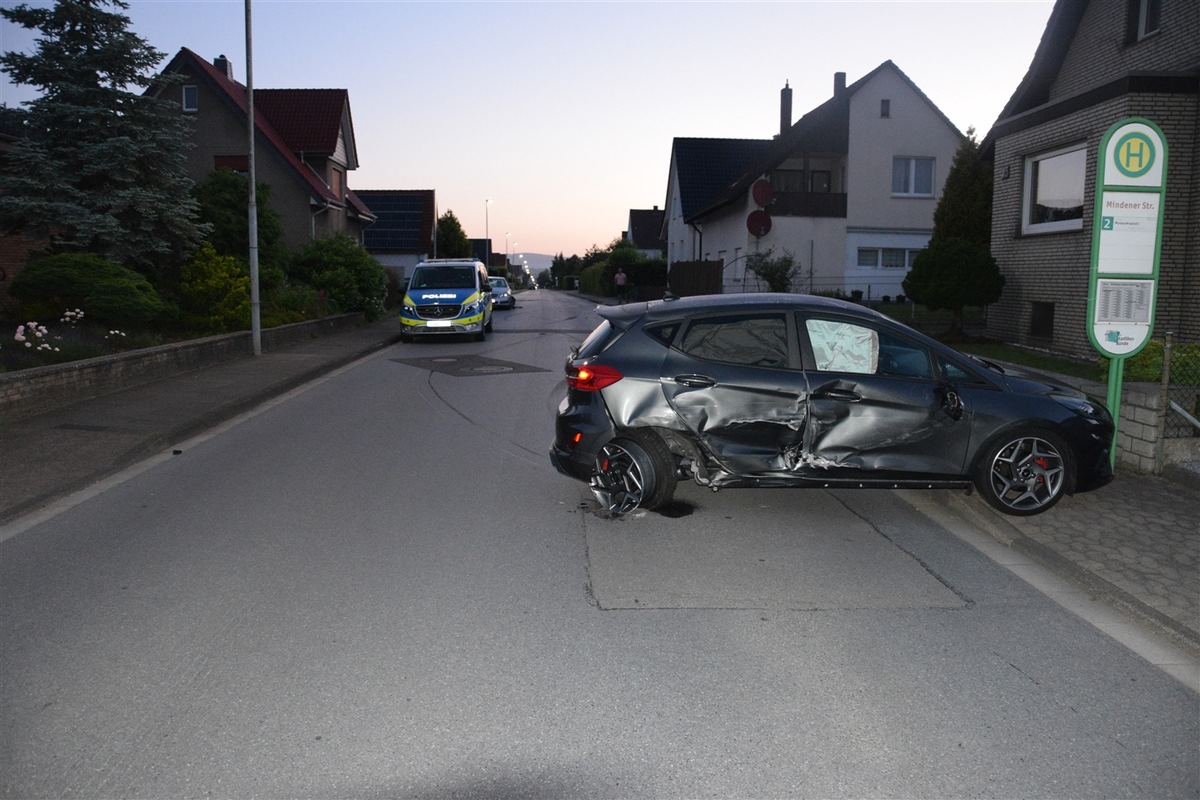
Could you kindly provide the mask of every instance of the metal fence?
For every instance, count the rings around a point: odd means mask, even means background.
[[[1167,333],[1164,340],[1163,358],[1162,389],[1166,410],[1163,438],[1182,438],[1200,435],[1200,344],[1185,344],[1174,341],[1174,334]]]

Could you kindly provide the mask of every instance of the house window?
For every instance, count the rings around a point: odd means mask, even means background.
[[[890,118],[890,99],[881,99],[880,114],[880,118]]]
[[[1055,303],[1033,301],[1030,320],[1030,337],[1040,339],[1053,339]]]
[[[885,268],[893,268],[902,269],[907,266],[906,251],[900,248],[884,248],[882,251],[882,266]]]
[[[857,267],[874,268],[878,266],[880,252],[878,248],[858,248],[857,253]]]
[[[1025,189],[1022,214],[1022,233],[1033,234],[1082,229],[1086,151],[1083,146],[1057,150],[1025,160]]]
[[[902,248],[861,248],[857,248],[857,267],[864,268],[904,269],[911,267],[915,257],[922,251]]]
[[[893,161],[892,195],[931,197],[933,193],[934,158],[904,157],[895,157]]]
[[[194,85],[184,85],[182,88],[182,110],[185,112],[191,112],[193,113],[198,111],[198,87]]]
[[[804,192],[804,172],[799,170],[777,170],[772,173],[771,177],[772,189],[777,192]]]
[[[247,155],[219,155],[214,157],[214,170],[226,169],[230,169],[244,176],[248,176],[249,170],[249,160]]]
[[[817,193],[829,193],[831,188],[831,175],[830,171],[824,170],[815,170],[810,173],[810,192]]]
[[[1137,39],[1141,39],[1158,32],[1161,24],[1161,12],[1162,0],[1135,0],[1138,15],[1137,24]]]

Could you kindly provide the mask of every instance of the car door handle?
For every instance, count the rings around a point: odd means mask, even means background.
[[[676,375],[673,380],[678,384],[692,388],[707,388],[715,386],[718,382],[714,379],[708,376],[693,374]]]
[[[850,402],[856,402],[862,399],[861,395],[853,391],[837,389],[831,389],[817,392],[814,396],[818,398],[825,398],[835,400],[840,400]]]

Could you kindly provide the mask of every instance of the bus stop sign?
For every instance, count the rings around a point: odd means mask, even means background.
[[[1112,126],[1101,141],[1098,157],[1088,309],[1089,333],[1094,347],[1103,355],[1117,360],[1134,355],[1146,345],[1153,325],[1163,223],[1167,153],[1166,140],[1158,127],[1147,119],[1131,118]]]

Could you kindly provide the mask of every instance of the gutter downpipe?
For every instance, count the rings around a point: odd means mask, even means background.
[[[317,211],[312,213],[310,219],[310,239],[315,240],[316,238],[315,229],[316,217],[321,214],[329,211],[329,204],[318,200],[321,204]]]

